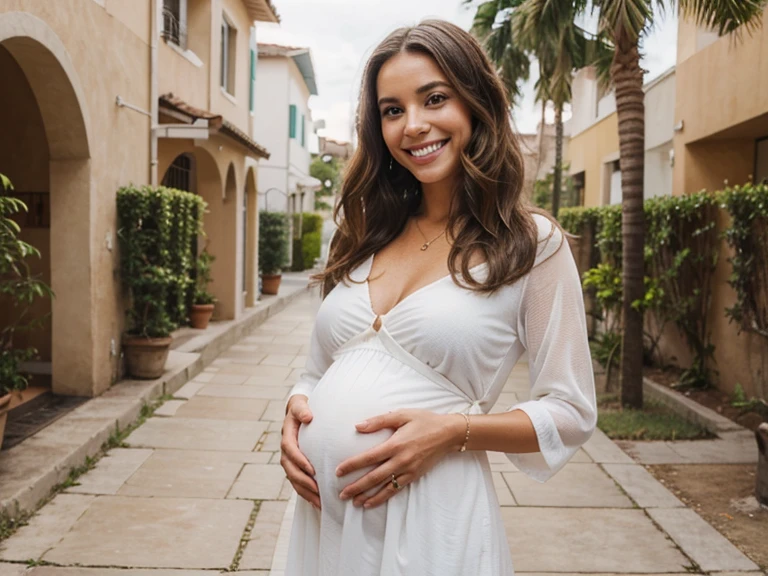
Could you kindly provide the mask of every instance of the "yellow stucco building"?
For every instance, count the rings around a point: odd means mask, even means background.
[[[232,320],[254,303],[257,283],[256,162],[269,153],[253,140],[254,20],[278,21],[268,0],[3,0],[0,8],[0,171],[9,177],[31,210],[22,223],[22,236],[43,253],[34,270],[53,287],[56,297],[33,312],[40,317],[51,312],[44,330],[17,343],[36,345],[42,358],[36,369],[49,376],[55,393],[89,396],[100,394],[121,376],[120,343],[124,325],[124,295],[120,285],[116,229],[116,190],[126,184],[164,183],[200,194],[210,205],[205,220],[210,250],[216,257],[211,290],[218,299],[217,317]],[[0,322],[10,310],[0,308]]]
[[[720,37],[685,20],[679,21],[676,67],[645,86],[646,121],[645,198],[661,194],[689,194],[703,190],[718,191],[726,186],[768,179],[768,17],[768,11],[752,35],[744,31],[735,36]],[[618,125],[613,95],[599,93],[593,70],[585,69],[577,74],[574,83],[573,117],[569,123],[570,139],[567,157],[571,173],[584,187],[584,206],[597,206],[621,202]],[[712,296],[708,322],[712,337],[716,367],[720,371],[719,388],[729,392],[739,383],[747,395],[763,395],[768,347],[763,337],[747,332],[740,332],[724,311],[736,303],[736,295],[727,282],[731,272],[729,247],[724,242],[712,281]],[[682,365],[690,363],[690,353],[676,332],[670,328],[661,344],[665,355]],[[727,225],[727,215],[721,211],[717,224],[721,230]]]

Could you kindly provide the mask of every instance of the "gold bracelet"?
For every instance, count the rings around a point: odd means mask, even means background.
[[[467,428],[466,429],[466,433],[463,445],[459,451],[462,452],[466,451],[467,445],[469,439],[470,433],[470,423],[469,416],[463,413],[460,414],[466,419]]]

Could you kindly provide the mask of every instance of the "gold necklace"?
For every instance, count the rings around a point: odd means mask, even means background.
[[[432,243],[442,236],[446,231],[445,229],[437,236],[431,240],[427,241],[427,239],[420,227],[418,221],[414,219],[415,225],[416,223],[417,228],[423,237],[425,241],[421,247],[421,251],[426,251]]]

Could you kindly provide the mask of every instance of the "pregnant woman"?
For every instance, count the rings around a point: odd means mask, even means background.
[[[306,370],[289,396],[283,430],[282,465],[298,494],[286,576],[506,576],[514,573],[486,450],[504,452],[520,470],[542,483],[558,471],[592,434],[596,420],[595,395],[580,281],[569,247],[556,223],[526,207],[522,194],[523,160],[513,131],[506,93],[479,45],[469,34],[447,22],[432,20],[393,32],[375,50],[364,71],[357,123],[359,146],[349,164],[335,217],[338,225],[326,268],[319,276],[324,298],[316,318]],[[527,350],[530,375],[530,398],[503,413],[489,414],[517,360]]]

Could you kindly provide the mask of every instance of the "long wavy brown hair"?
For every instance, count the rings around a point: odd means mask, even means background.
[[[376,86],[378,73],[386,61],[401,52],[425,54],[435,61],[472,114],[472,134],[461,156],[461,169],[450,207],[447,238],[453,243],[448,257],[451,276],[456,283],[459,270],[465,287],[479,292],[492,292],[521,278],[533,267],[537,245],[537,228],[523,195],[523,160],[518,141],[512,127],[510,105],[504,88],[486,55],[473,37],[457,26],[442,20],[426,20],[416,26],[397,29],[378,45],[364,69],[356,122],[358,145],[346,168],[340,200],[334,211],[334,218],[338,228],[331,243],[327,267],[312,279],[322,284],[324,297],[340,281],[352,281],[349,273],[401,234],[409,218],[420,211],[422,187],[412,174],[396,162],[389,170],[390,154],[383,139]],[[479,249],[488,265],[488,276],[480,283],[470,275],[470,258]]]

